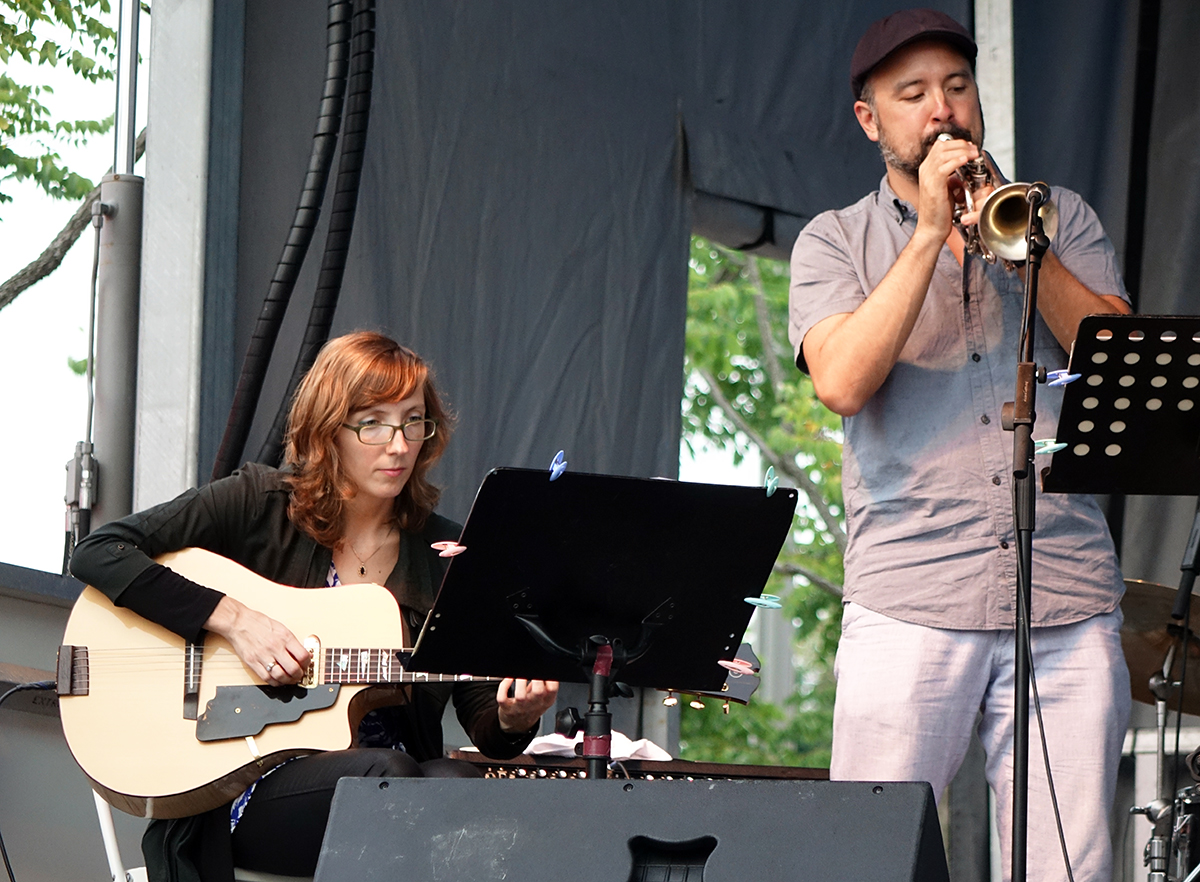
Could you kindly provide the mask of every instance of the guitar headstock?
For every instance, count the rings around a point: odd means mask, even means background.
[[[694,696],[689,705],[698,709],[705,707],[703,699],[710,698],[722,701],[727,714],[730,701],[746,706],[762,681],[757,674],[762,664],[749,643],[742,643],[732,662],[721,662],[730,671],[720,691],[685,690],[667,689],[668,696],[663,700],[664,705],[673,706],[678,703],[677,694]]]

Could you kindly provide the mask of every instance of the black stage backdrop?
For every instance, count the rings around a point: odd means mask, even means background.
[[[852,202],[877,185],[883,166],[854,120],[846,74],[853,45],[868,22],[895,9],[894,0],[836,4],[774,0],[674,2],[379,2],[375,87],[358,216],[334,333],[365,327],[386,331],[429,357],[461,423],[437,478],[447,489],[442,511],[461,520],[484,473],[495,465],[546,467],[561,447],[573,469],[640,476],[676,475],[689,235],[694,229],[733,246],[784,257],[801,225],[820,211]],[[1077,188],[1096,208],[1121,254],[1126,247],[1137,27],[1142,0],[1014,4],[1019,174]],[[325,4],[255,0],[246,2],[237,283],[208,286],[206,312],[230,316],[227,328],[208,323],[205,354],[230,341],[240,360],[286,236],[306,167],[324,70]],[[1163,3],[1153,121],[1142,312],[1197,312],[1190,281],[1197,206],[1197,79],[1189,57],[1200,31],[1200,12],[1177,0]],[[255,457],[279,403],[311,300],[326,226],[322,221],[300,279],[244,459]],[[213,371],[202,393],[201,476],[211,468],[236,376],[237,364]],[[971,2],[932,3],[970,25]],[[1151,578],[1157,551],[1126,574]],[[1126,540],[1148,541],[1132,524]]]
[[[459,431],[438,473],[447,515],[462,518],[484,473],[496,465],[543,467],[563,448],[572,469],[642,476],[677,474],[688,246],[694,189],[711,194],[704,206],[733,246],[754,242],[785,254],[804,218],[856,198],[877,182],[882,166],[852,117],[846,71],[857,33],[891,4],[572,2],[506,2],[383,2],[378,4],[375,89],[358,216],[334,333],[362,327],[386,330],[428,357],[460,418]],[[307,162],[323,73],[325,4],[258,0],[246,5],[237,291],[232,331],[236,353],[243,352],[288,228]],[[296,290],[245,457],[255,457],[279,401],[311,300],[324,234],[323,221]],[[208,473],[222,427],[204,426],[200,472]],[[228,401],[234,375],[203,392]],[[965,20],[967,3],[945,6]]]
[[[1200,79],[1197,74],[1197,47],[1200,36],[1200,6],[1188,0],[1165,0],[1161,6],[1153,112],[1150,134],[1146,212],[1145,254],[1141,275],[1139,311],[1147,314],[1200,315],[1200,292],[1196,284],[1200,265]],[[1197,502],[1189,497],[1130,497],[1126,512],[1122,564],[1127,576],[1173,585],[1179,582],[1179,570]]]

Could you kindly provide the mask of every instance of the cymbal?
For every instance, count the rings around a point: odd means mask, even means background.
[[[1178,644],[1178,628],[1182,623],[1170,617],[1178,589],[1140,580],[1125,580],[1126,591],[1121,603],[1124,620],[1121,632],[1122,649],[1130,672],[1132,698],[1153,705],[1156,700],[1149,687],[1151,675],[1161,674],[1166,655],[1172,644]],[[1184,713],[1200,715],[1200,643],[1194,635],[1188,645],[1185,684],[1182,705]],[[1200,598],[1193,598],[1189,618],[1191,631],[1200,633]],[[1178,692],[1173,692],[1168,701],[1168,708],[1178,711],[1180,703]],[[1172,678],[1179,681],[1183,670],[1177,657],[1172,672]]]

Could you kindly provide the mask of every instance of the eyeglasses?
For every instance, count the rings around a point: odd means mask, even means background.
[[[360,425],[343,424],[343,427],[354,432],[362,443],[369,445],[385,445],[391,442],[397,430],[401,431],[405,439],[410,442],[419,442],[433,437],[436,432],[436,420],[429,418],[413,418],[398,426],[389,424],[375,423]]]

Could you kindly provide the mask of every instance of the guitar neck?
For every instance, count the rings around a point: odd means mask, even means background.
[[[423,672],[408,672],[399,659],[407,656],[410,650],[390,648],[358,648],[328,647],[323,650],[323,663],[318,682],[332,684],[434,683],[476,681],[491,679],[464,674],[439,674]]]

